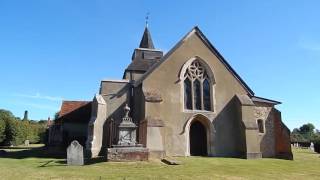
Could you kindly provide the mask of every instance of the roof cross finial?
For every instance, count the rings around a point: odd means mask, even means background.
[[[148,24],[149,18],[150,13],[148,11],[145,18],[146,23],[145,21],[146,25],[147,29],[148,28]]]

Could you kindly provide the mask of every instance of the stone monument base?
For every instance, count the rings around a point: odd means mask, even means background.
[[[119,146],[115,146],[112,148],[108,148],[107,151],[107,161],[114,162],[119,162],[138,161],[147,161],[149,157],[149,152],[147,148],[136,146],[123,146],[117,145]]]

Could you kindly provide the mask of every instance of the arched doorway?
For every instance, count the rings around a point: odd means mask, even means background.
[[[190,132],[189,136],[190,142],[190,155],[193,156],[206,156],[208,155],[207,150],[207,135],[205,126],[199,121],[195,120],[197,121],[192,122],[192,123],[190,127]]]

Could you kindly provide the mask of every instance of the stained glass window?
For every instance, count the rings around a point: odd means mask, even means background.
[[[211,104],[211,82],[208,76],[205,68],[201,63],[199,60],[195,60],[189,66],[184,74],[184,98],[185,108],[187,109],[204,110],[211,111],[212,109]]]
[[[208,79],[205,79],[203,82],[203,100],[204,110],[210,111],[211,109],[210,93],[210,84]]]
[[[199,110],[203,109],[201,107],[201,89],[199,80],[196,79],[194,82],[194,86],[193,84],[194,90],[194,108],[198,110]]]
[[[191,82],[187,77],[184,81],[184,90],[185,98],[184,96],[185,108],[188,109],[192,109],[192,95],[191,86]]]

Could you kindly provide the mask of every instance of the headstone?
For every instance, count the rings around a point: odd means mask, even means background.
[[[25,146],[29,146],[30,145],[30,141],[29,140],[25,140],[24,143]]]
[[[311,141],[310,148],[313,152],[314,150],[314,143],[312,142]]]
[[[83,149],[82,145],[77,141],[75,140],[68,146],[67,151],[67,164],[70,166],[80,166],[84,165],[84,158]]]

